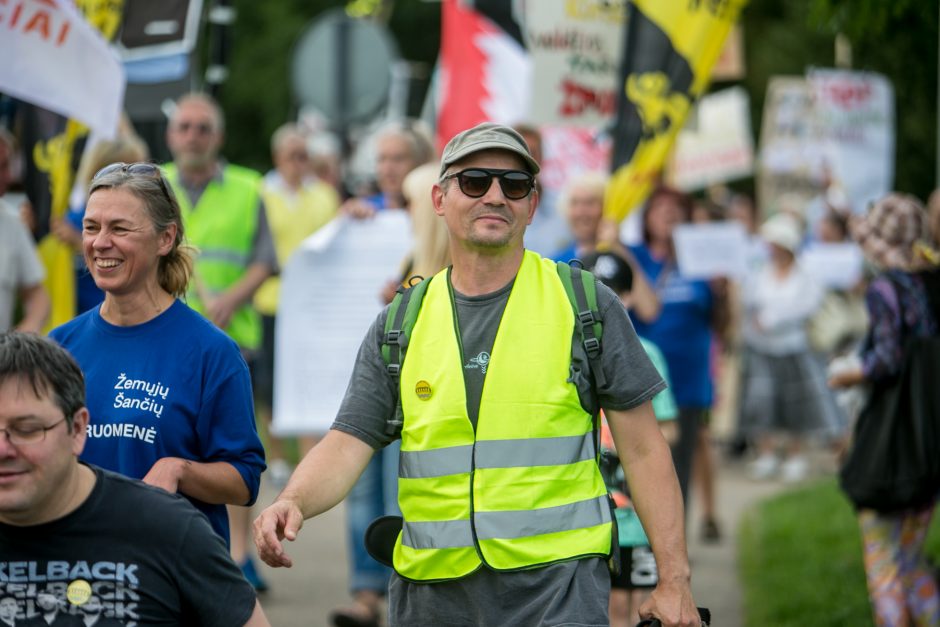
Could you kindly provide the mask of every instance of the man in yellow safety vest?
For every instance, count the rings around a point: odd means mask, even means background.
[[[589,369],[579,350],[576,317],[556,264],[524,249],[523,235],[539,204],[533,177],[540,169],[521,136],[508,127],[486,123],[456,135],[444,149],[440,181],[429,192],[450,233],[452,265],[428,281],[400,368],[389,368],[381,349],[394,340],[385,333],[388,309],[379,316],[362,343],[348,390],[330,433],[301,462],[283,492],[254,522],[255,541],[261,558],[274,567],[292,565],[281,542],[295,539],[303,520],[328,510],[342,500],[374,453],[400,435],[399,502],[403,520],[391,554],[395,571],[389,586],[388,625],[607,625],[613,526],[609,500],[598,468],[597,409],[603,407],[659,568],[660,583],[640,611],[643,617],[655,616],[668,626],[698,627],[700,623],[690,589],[690,572],[685,545],[682,501],[670,455],[651,408],[650,399],[666,386],[644,353],[617,295],[595,281],[597,311],[603,325],[600,354]],[[400,409],[401,429],[391,428]]]

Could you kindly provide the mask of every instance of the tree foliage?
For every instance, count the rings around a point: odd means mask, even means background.
[[[290,85],[290,68],[294,45],[313,19],[329,10],[346,6],[345,0],[280,0],[276,2],[256,2],[248,0],[235,0],[238,17],[231,34],[232,42],[229,63],[230,76],[219,95],[228,120],[225,153],[230,160],[263,170],[270,167],[269,139],[276,128],[285,122],[296,118],[298,107]],[[439,46],[440,5],[419,0],[400,0],[383,4],[390,10],[388,23],[403,59],[433,64]]]

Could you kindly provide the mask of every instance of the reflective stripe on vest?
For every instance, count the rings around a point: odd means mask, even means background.
[[[401,370],[400,389],[404,419],[399,475],[399,502],[405,522],[394,551],[395,569],[405,578],[421,581],[454,579],[474,571],[484,562],[495,570],[513,570],[587,556],[607,556],[611,546],[611,516],[605,488],[597,466],[593,417],[582,409],[575,386],[568,381],[575,318],[554,264],[526,251],[497,332],[483,387],[476,433],[467,415],[462,356],[454,326],[453,307],[446,272],[431,280],[410,339],[408,357]]]
[[[582,435],[528,440],[498,440],[478,442],[476,446],[475,468],[506,468],[522,466],[544,466],[569,464],[594,458],[594,432]],[[407,478],[424,478],[454,474],[465,471],[470,465],[470,458],[474,450],[473,446],[467,446],[421,451],[403,451],[400,456],[400,476]]]
[[[211,180],[200,197],[195,209],[191,206],[188,195],[180,182],[177,168],[171,163],[163,167],[179,201],[187,241],[199,250],[195,263],[194,275],[187,297],[187,304],[204,315],[206,310],[199,296],[201,291],[211,296],[221,293],[242,278],[248,266],[258,219],[260,174],[231,164],[224,167],[221,180]],[[237,308],[225,330],[241,348],[254,349],[260,345],[261,329],[259,316],[249,303]]]

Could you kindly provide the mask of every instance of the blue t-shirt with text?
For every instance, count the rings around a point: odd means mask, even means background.
[[[647,323],[630,314],[637,334],[658,346],[666,360],[671,379],[671,388],[679,407],[700,408],[710,408],[713,401],[713,388],[710,370],[710,356],[712,336],[711,319],[713,302],[711,290],[706,281],[683,278],[674,263],[658,260],[653,257],[646,246],[630,247],[633,255],[658,295],[662,306],[660,316],[653,323]]]
[[[152,320],[135,326],[114,326],[102,318],[97,307],[52,331],[50,336],[72,354],[84,372],[90,421],[81,460],[141,480],[160,458],[175,457],[207,463],[228,462],[243,478],[253,502],[257,496],[261,474],[265,467],[263,449],[255,427],[252,390],[248,368],[235,342],[180,300]],[[228,520],[225,506],[188,499],[208,517],[215,531],[229,542]]]

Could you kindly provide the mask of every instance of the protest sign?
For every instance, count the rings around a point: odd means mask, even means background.
[[[807,75],[821,140],[824,159],[829,169],[831,181],[842,189],[853,212],[864,213],[869,203],[879,199],[892,190],[894,178],[894,97],[892,85],[885,77],[874,73],[824,69],[813,69]]]
[[[742,225],[736,221],[727,221],[701,224],[683,224],[674,228],[673,237],[679,271],[683,277],[693,279],[709,279],[719,277],[742,277],[748,269],[749,247],[747,235]]]
[[[287,263],[282,276],[280,302],[276,325],[275,375],[272,432],[278,436],[325,433],[333,422],[345,391],[359,347],[368,329],[383,306],[378,294],[387,281],[397,277],[401,260],[411,247],[410,221],[405,211],[387,210],[378,213],[373,219],[357,221],[344,217],[339,218],[320,229],[304,242]]]
[[[592,0],[574,2],[527,0],[524,24],[525,41],[532,61],[532,121],[537,124],[595,128],[609,123],[615,113],[623,26],[626,15],[626,1]]]
[[[800,264],[816,281],[820,285],[828,288],[841,289],[849,289],[857,285],[862,277],[864,259],[861,250],[854,242],[844,243],[814,243],[803,250],[800,256]]]
[[[746,90],[740,87],[734,87],[705,96],[698,102],[694,111],[695,125],[684,128],[678,135],[668,170],[668,179],[672,185],[684,191],[696,191],[718,183],[722,183],[749,176],[753,173],[754,151],[750,128],[749,101]]]

